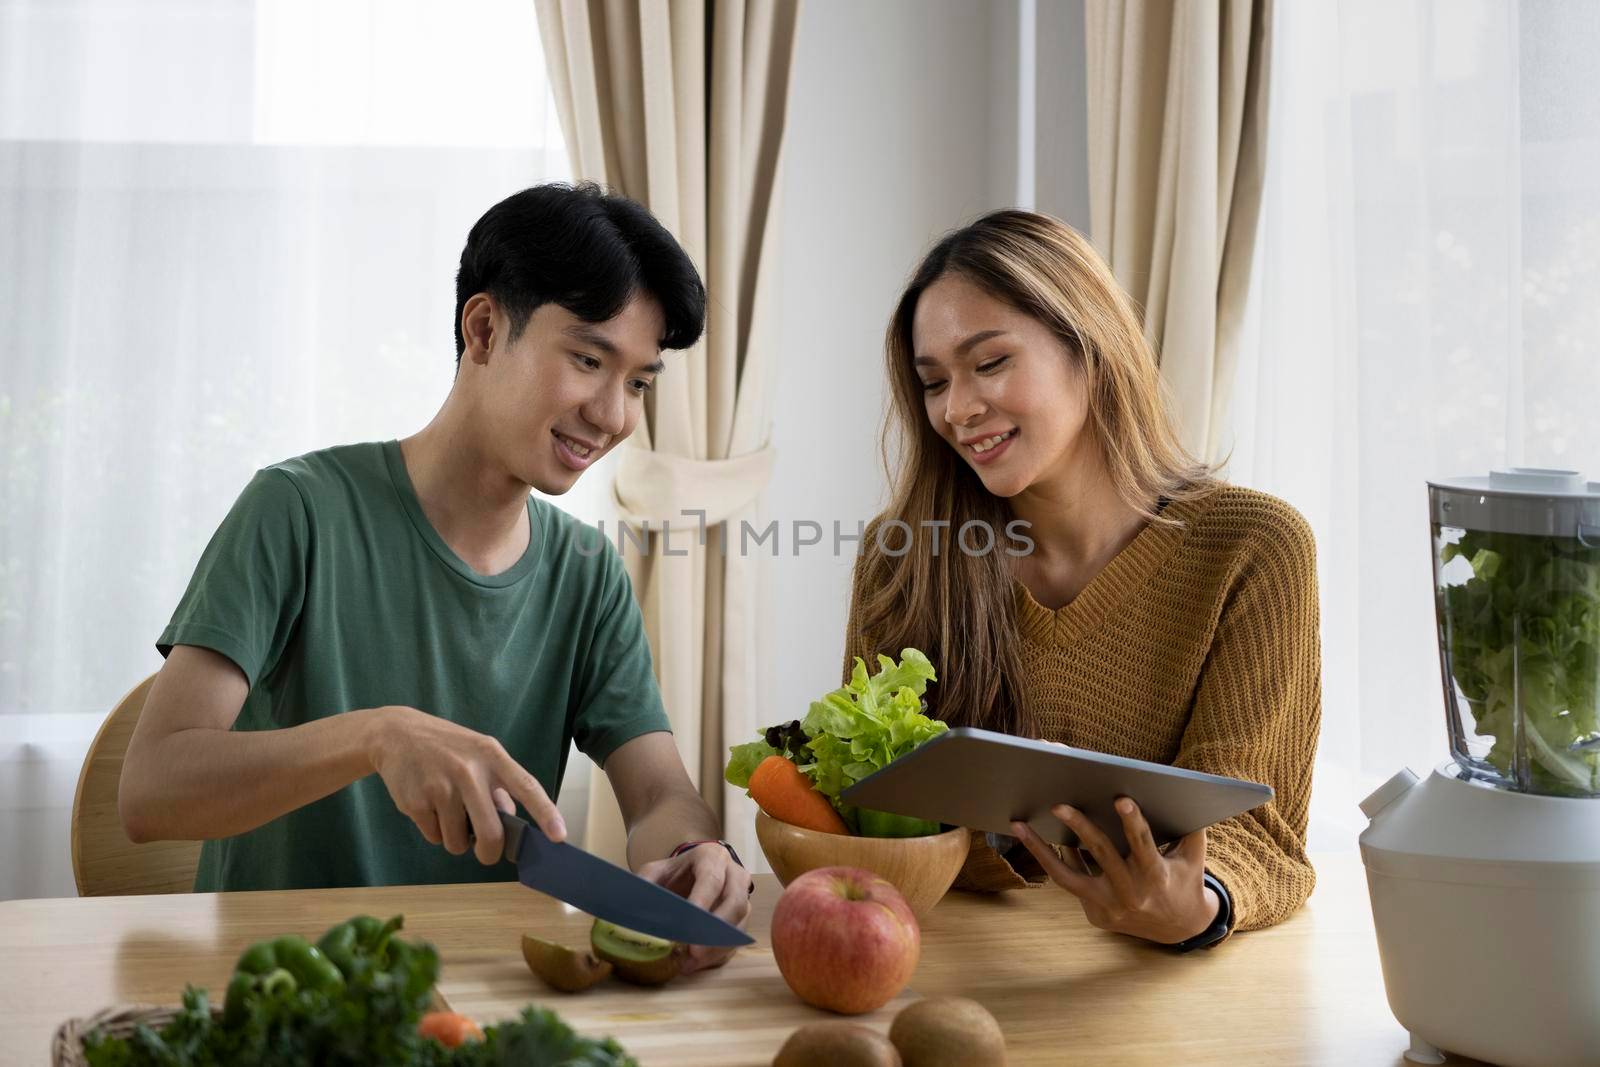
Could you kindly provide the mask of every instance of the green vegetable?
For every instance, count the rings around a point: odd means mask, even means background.
[[[484,1042],[472,1042],[458,1047],[447,1061],[453,1067],[533,1067],[637,1067],[636,1062],[611,1038],[597,1040],[579,1036],[552,1011],[528,1006],[517,1020],[486,1028]]]
[[[94,1067],[203,1067],[214,1065],[315,1063],[353,1067],[362,1063],[431,1064],[438,1061],[418,1058],[424,1042],[416,1033],[416,1023],[429,1004],[438,972],[438,953],[428,944],[408,945],[405,953],[394,952],[385,966],[374,960],[335,982],[325,968],[333,965],[303,939],[288,936],[247,948],[229,985],[230,996],[220,1020],[212,1020],[205,991],[191,987],[184,993],[182,1013],[158,1035],[145,1028],[127,1041],[93,1035],[85,1041],[85,1056]],[[243,968],[272,967],[263,975]]]
[[[403,926],[403,916],[394,916],[386,924],[371,916],[361,915],[330,928],[318,942],[318,948],[348,978],[356,968],[369,965],[369,961],[383,962],[387,957],[387,947],[393,934]]]
[[[337,925],[329,929],[318,942],[318,949],[340,969],[347,979],[360,964],[358,960],[358,932],[352,921]]]
[[[247,948],[241,955],[235,965],[235,971],[258,975],[265,974],[276,966],[276,953],[270,941],[262,941]]]
[[[761,762],[771,755],[782,755],[803,768],[812,763],[812,754],[807,747],[812,739],[802,728],[799,719],[770,727],[764,731],[762,740],[732,747],[730,759],[724,778],[732,784],[748,789],[749,779]]]
[[[355,931],[358,946],[363,951],[369,953],[377,953],[382,951],[392,935],[403,927],[403,916],[396,915],[385,923],[369,915],[362,915],[352,918],[345,925]]]
[[[341,969],[300,936],[290,935],[252,945],[241,954],[227,989],[224,1011],[225,1020],[235,1024],[247,1014],[247,1001],[253,996],[282,998],[293,995],[299,988],[324,992],[335,991],[343,986],[345,977]]]
[[[213,1016],[205,989],[185,989],[182,1011],[158,1033],[142,1026],[128,1039],[109,1039],[98,1033],[85,1038],[85,1055],[91,1067],[202,1067],[316,1064],[343,1067],[380,1063],[400,1067],[501,1067],[524,1064],[558,1067],[637,1067],[612,1039],[597,1041],[578,1036],[551,1012],[529,1009],[517,1020],[486,1028],[485,1041],[449,1049],[418,1034],[417,1023],[429,1006],[440,965],[433,946],[391,938],[401,924],[398,916],[387,924],[360,917],[329,929],[318,943],[349,950],[350,967],[336,983],[316,961],[332,966],[325,954],[295,936],[266,941],[245,950],[229,987],[229,1005],[219,1020]]]
[[[1468,704],[1479,734],[1494,738],[1487,759],[1496,770],[1515,779],[1517,767],[1526,769],[1529,787],[1539,793],[1582,796],[1600,793],[1600,749],[1570,750],[1569,745],[1600,732],[1600,702],[1595,688],[1600,678],[1600,550],[1566,538],[1468,531],[1456,543],[1445,545],[1440,556],[1445,564],[1458,557],[1468,560],[1473,575],[1464,582],[1440,590],[1452,674]],[[1521,748],[1514,709],[1521,703]]]
[[[800,721],[796,719],[783,724],[770,727],[764,732],[764,740],[773,750],[791,760],[804,754],[804,749],[812,739],[803,729]]]
[[[925,836],[939,832],[941,828],[937,822],[863,808],[855,808],[856,829],[860,836],[886,838],[913,837]]]
[[[768,729],[761,740],[732,747],[725,778],[730,784],[747,789],[751,775],[762,760],[774,754],[789,757],[813,782],[815,788],[829,799],[852,827],[865,836],[917,836],[939,832],[938,823],[879,812],[861,811],[838,800],[842,791],[947,729],[946,724],[923,715],[922,697],[928,683],[936,680],[936,672],[925,654],[914,648],[905,648],[898,663],[884,654],[878,657],[879,671],[870,677],[864,660],[856,657],[850,682],[813,703],[798,731],[810,740],[794,746],[792,725]]]
[[[342,987],[345,981],[341,970],[302,937],[292,935],[278,938],[272,943],[277,957],[278,966],[291,974],[300,987],[322,991],[330,991]]]
[[[258,978],[254,974],[243,971],[236,971],[227,988],[225,997],[224,1024],[231,1026],[238,1025],[246,1016],[248,1011],[247,1002],[252,993],[256,990]]]
[[[730,747],[730,760],[725,770],[725,779],[729,784],[748,790],[750,779],[757,767],[767,758],[773,755],[784,755],[762,740]],[[809,756],[788,756],[804,771],[809,766]]]

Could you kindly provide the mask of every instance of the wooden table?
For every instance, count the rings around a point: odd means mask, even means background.
[[[587,920],[569,908],[514,884],[14,901],[0,903],[0,1064],[47,1064],[50,1038],[60,1021],[118,1003],[176,1003],[186,981],[221,990],[239,950],[258,939],[287,932],[313,934],[354,913],[405,914],[407,934],[436,943],[445,962],[439,989],[452,1006],[487,1022],[510,1016],[531,1000],[554,1008],[583,1033],[614,1033],[645,1067],[765,1065],[794,1025],[826,1016],[795,1001],[775,971],[765,937],[779,888],[771,876],[760,876],[751,929],[759,941],[722,970],[681,980],[661,991],[637,990],[611,982],[574,997],[550,992],[526,971],[518,947],[524,930],[579,946],[586,940]],[[1183,956],[1090,928],[1074,902],[1052,887],[986,897],[951,893],[923,923],[923,957],[903,1002],[918,995],[959,994],[978,999],[999,1019],[1008,1036],[1012,1064],[1401,1066],[1408,1037],[1386,1007],[1360,858],[1353,854],[1315,856],[1320,885],[1306,909],[1274,929],[1238,936],[1216,949]],[[863,1021],[886,1030],[893,1012],[887,1008]]]

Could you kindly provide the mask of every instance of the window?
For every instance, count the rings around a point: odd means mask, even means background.
[[[1324,630],[1324,722],[1313,808],[1312,847],[1351,846],[1364,822],[1355,804],[1405,762],[1422,773],[1448,757],[1428,551],[1426,480],[1516,465],[1575,468],[1600,482],[1600,435],[1592,416],[1600,391],[1600,282],[1594,241],[1600,230],[1600,93],[1594,74],[1600,49],[1600,7],[1580,0],[1343,0],[1276,7],[1268,166],[1251,320],[1253,331],[1238,372],[1232,477],[1286,497],[1306,513],[1318,535]]]
[[[257,467],[334,443],[405,436],[427,423],[453,379],[454,272],[468,228],[489,205],[531,183],[570,175],[545,71],[534,6],[526,0],[262,0],[64,0],[47,4],[0,0],[0,502],[0,843],[0,896],[71,894],[65,823],[80,760],[97,725],[121,694],[160,664],[153,646],[213,529]],[[591,520],[603,514],[604,488],[594,475],[561,505]]]

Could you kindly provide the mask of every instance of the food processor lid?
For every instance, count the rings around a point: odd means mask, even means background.
[[[1590,546],[1600,547],[1600,483],[1589,482],[1577,471],[1517,467],[1493,470],[1488,476],[1471,476],[1429,482],[1430,515],[1434,524],[1490,532],[1575,538]]]

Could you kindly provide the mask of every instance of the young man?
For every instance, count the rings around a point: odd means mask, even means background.
[[[256,474],[213,537],[158,647],[166,658],[130,743],[120,784],[120,812],[131,840],[204,839],[196,891],[510,880],[497,812],[521,805],[552,840],[566,836],[555,803],[572,740],[608,774],[629,830],[628,861],[635,870],[737,924],[747,918],[749,877],[720,842],[717,822],[690,782],[669,732],[640,618],[621,559],[591,530],[528,492],[565,493],[587,467],[634,432],[665,350],[690,347],[703,331],[705,288],[679,244],[640,205],[592,186],[526,189],[490,209],[470,231],[456,284],[457,379],[433,422],[404,441],[336,447],[272,465]],[[698,949],[689,966],[712,966],[726,954]]]

